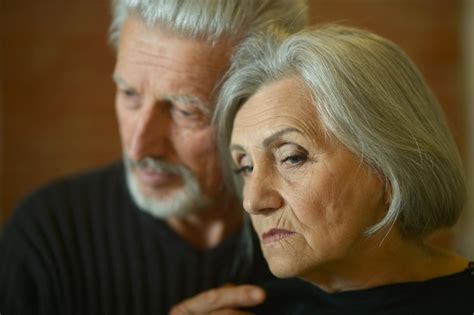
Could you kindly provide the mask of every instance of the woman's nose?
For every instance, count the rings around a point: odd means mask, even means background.
[[[245,182],[243,192],[243,206],[246,211],[251,214],[267,214],[281,208],[283,204],[283,199],[277,188],[276,178],[270,174],[266,173],[254,166],[254,170]]]

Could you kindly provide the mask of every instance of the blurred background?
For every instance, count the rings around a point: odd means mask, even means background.
[[[0,1],[0,228],[8,219],[18,202],[37,187],[59,177],[93,168],[118,159],[121,153],[113,103],[115,90],[111,79],[114,63],[114,53],[107,43],[107,31],[110,18],[108,0],[61,1],[57,0],[28,0]],[[454,230],[436,235],[433,242],[456,250],[474,261],[474,0],[309,0],[312,23],[335,22],[367,28],[398,43],[417,64],[443,106],[450,126],[463,157],[470,184],[469,191],[470,200],[460,221]]]

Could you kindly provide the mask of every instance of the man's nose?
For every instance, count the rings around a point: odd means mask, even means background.
[[[163,104],[155,103],[145,107],[143,109],[138,115],[130,141],[128,149],[128,155],[133,160],[140,160],[144,158],[149,157],[161,159],[165,157],[171,147],[170,139],[171,127],[172,122],[169,113],[163,108]]]
[[[284,202],[283,198],[277,188],[277,184],[275,181],[275,177],[259,169],[254,167],[253,173],[249,176],[244,185],[243,196],[243,206],[246,211],[251,214],[261,214],[263,215],[268,214],[281,208]]]

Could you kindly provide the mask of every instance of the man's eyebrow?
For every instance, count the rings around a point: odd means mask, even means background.
[[[186,105],[192,105],[196,106],[205,112],[210,112],[211,110],[210,105],[201,98],[197,96],[191,95],[167,95],[162,98],[166,100],[179,103]],[[112,77],[113,80],[116,84],[125,88],[132,88],[126,81],[116,74],[113,74]]]
[[[114,82],[118,85],[129,87],[129,84],[123,79],[116,74],[113,74],[112,78]]]
[[[169,95],[162,98],[173,102],[180,103],[186,105],[191,105],[195,106],[199,108],[205,112],[210,112],[211,110],[210,105],[199,97],[198,96],[190,95]]]
[[[283,135],[287,133],[296,132],[301,134],[301,131],[296,128],[290,127],[289,127],[278,131],[264,139],[262,143],[263,147],[267,148],[268,147],[275,141]]]

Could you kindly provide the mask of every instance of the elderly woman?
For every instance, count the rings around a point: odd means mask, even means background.
[[[271,270],[278,278],[299,277],[305,281],[288,281],[277,294],[270,293],[266,306],[256,310],[264,314],[288,313],[293,314],[472,314],[474,310],[474,267],[464,258],[429,245],[424,240],[435,230],[452,226],[457,220],[465,198],[465,186],[460,159],[439,105],[418,71],[406,55],[393,43],[369,32],[352,28],[332,25],[305,31],[279,41],[278,36],[246,42],[237,54],[230,76],[223,88],[216,116],[223,153],[232,163],[238,186],[242,189],[243,206],[250,216]]]

